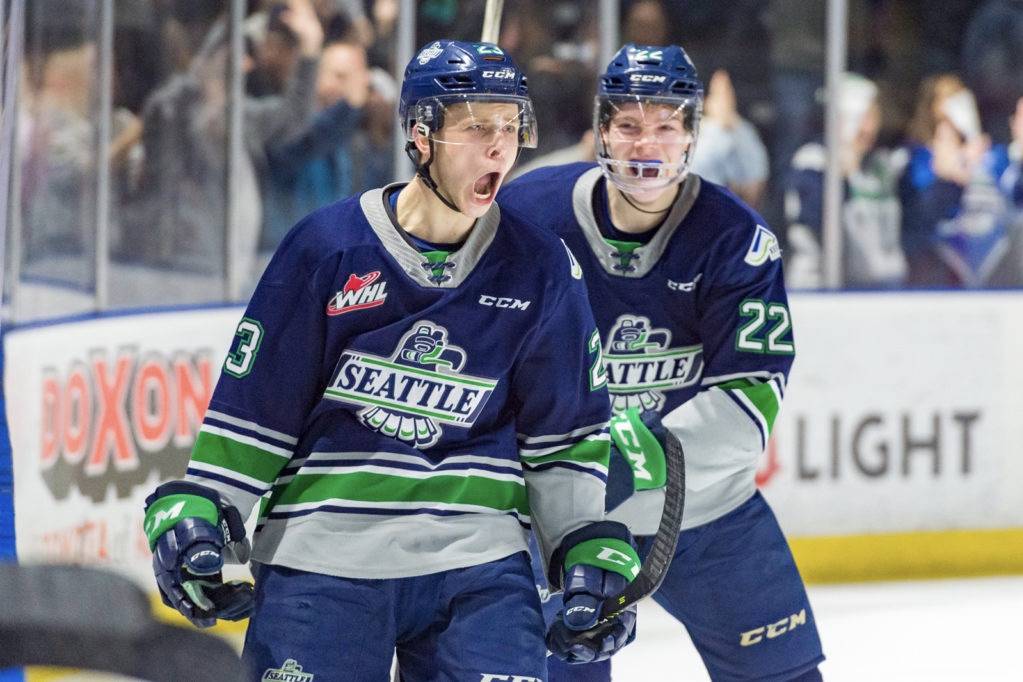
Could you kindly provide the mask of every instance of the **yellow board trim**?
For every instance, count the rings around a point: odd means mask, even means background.
[[[992,530],[988,529],[817,537],[790,538],[790,545],[803,578],[808,583],[844,583],[868,581],[922,579],[992,575],[1023,574],[1023,528]]]

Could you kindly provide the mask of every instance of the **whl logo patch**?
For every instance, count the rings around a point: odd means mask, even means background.
[[[380,271],[373,271],[361,276],[351,273],[342,290],[337,293],[328,305],[326,311],[328,315],[335,316],[350,312],[372,308],[382,305],[387,297],[386,288],[386,281],[377,281],[380,276]]]
[[[765,227],[761,225],[757,225],[751,244],[744,259],[746,263],[752,266],[758,267],[769,261],[777,261],[781,256],[781,249],[775,235]]]
[[[609,334],[604,356],[613,410],[617,413],[631,408],[660,411],[665,401],[663,391],[675,390],[695,384],[701,376],[703,367],[702,344],[670,348],[671,334],[667,329],[653,328],[649,318],[636,315],[622,315],[616,321]]]
[[[430,321],[422,320],[403,336],[394,352],[387,358],[348,349],[341,355],[334,377],[325,392],[324,397],[362,406],[357,416],[366,427],[419,448],[428,448],[435,444],[442,434],[441,424],[469,429],[482,412],[498,381],[461,373],[467,356],[463,349],[450,343],[447,329]]]
[[[298,664],[295,659],[287,659],[280,669],[267,669],[261,678],[262,682],[313,682],[315,675],[303,672],[302,666]]]

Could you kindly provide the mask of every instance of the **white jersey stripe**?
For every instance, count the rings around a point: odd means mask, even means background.
[[[221,412],[208,409],[205,414],[219,421],[227,423],[268,436],[276,440],[293,445],[297,444],[297,438],[281,432],[261,426],[253,422],[236,418]]]
[[[607,424],[605,421],[597,424],[579,428],[564,434],[557,434],[537,436],[531,436],[520,433],[516,435],[519,441],[525,444],[536,444],[578,439],[580,437],[606,428]]]

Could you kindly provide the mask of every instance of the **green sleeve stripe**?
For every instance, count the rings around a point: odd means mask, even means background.
[[[210,500],[201,496],[185,494],[176,494],[163,497],[153,502],[146,510],[144,522],[144,529],[151,551],[161,535],[185,518],[194,517],[202,518],[216,527],[219,523],[219,511],[216,505]]]
[[[273,501],[273,505],[303,504],[320,502],[337,498],[353,501],[386,503],[395,502],[458,504],[490,508],[501,511],[514,510],[525,516],[529,516],[529,506],[524,484],[520,482],[502,481],[475,476],[436,475],[425,478],[415,478],[367,472],[336,474],[296,475]]]
[[[242,443],[220,435],[200,431],[193,449],[192,457],[194,461],[221,467],[266,483],[272,483],[287,463],[286,459],[249,444]]]
[[[569,447],[550,454],[537,457],[521,457],[527,465],[539,465],[551,462],[572,462],[582,464],[598,464],[606,468],[609,464],[610,448],[610,439],[604,436],[581,441]]]
[[[769,434],[772,428],[780,408],[778,395],[770,382],[756,383],[746,379],[741,379],[723,384],[719,384],[718,388],[735,391],[743,394],[761,415],[768,427]]]
[[[639,574],[641,564],[638,554],[630,544],[620,539],[592,539],[577,544],[568,551],[564,563],[564,569],[566,573],[574,566],[580,564],[595,566],[602,569],[620,574],[630,582]]]

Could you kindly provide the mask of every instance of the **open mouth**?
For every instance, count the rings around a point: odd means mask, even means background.
[[[498,172],[492,172],[479,177],[474,183],[473,188],[474,198],[478,201],[488,201],[494,197],[500,176]]]

